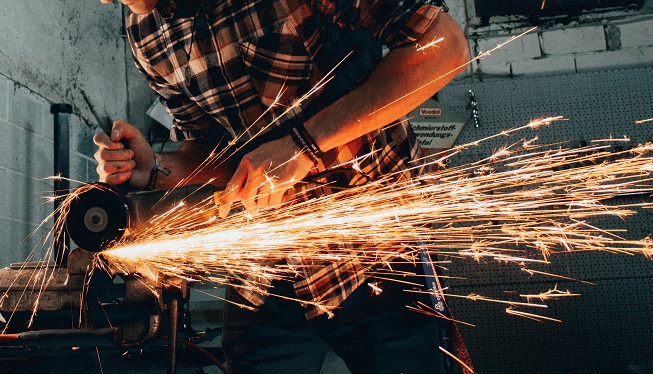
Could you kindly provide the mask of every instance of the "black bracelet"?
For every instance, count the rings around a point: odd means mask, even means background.
[[[311,151],[305,139],[299,135],[299,131],[296,131],[296,127],[292,127],[290,135],[294,142],[300,147],[301,151],[309,157],[313,162],[316,167],[319,163],[319,159],[315,153]]]
[[[155,162],[155,166],[151,169],[150,174],[147,185],[145,186],[144,190],[150,191],[154,190],[156,185],[158,173],[160,172],[167,176],[171,174],[171,171],[161,164],[155,154],[154,158]]]
[[[302,123],[298,122],[293,126],[292,131],[305,142],[308,148],[317,158],[321,158],[324,154],[305,128]]]
[[[297,136],[295,132],[291,131],[290,135],[293,140],[300,148],[301,152],[307,155],[313,162],[315,166],[318,166],[319,162],[319,160],[315,154],[311,152],[301,137]]]
[[[302,124],[298,122],[291,127],[291,131],[290,135],[295,142],[315,164],[316,167],[319,163],[320,159],[324,154]]]

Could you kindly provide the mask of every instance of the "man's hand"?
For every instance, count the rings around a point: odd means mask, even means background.
[[[103,132],[95,134],[93,141],[99,147],[94,156],[98,163],[97,171],[101,181],[115,186],[130,180],[131,187],[141,189],[146,186],[152,169],[155,165],[154,152],[148,142],[137,128],[124,121],[115,121],[109,136]]]
[[[310,158],[301,152],[289,135],[279,139],[265,143],[243,157],[231,180],[227,183],[225,192],[220,201],[219,214],[224,219],[229,213],[234,202],[240,201],[249,213],[254,214],[259,210],[281,204],[285,193],[289,189],[298,181],[304,178],[314,166]]]

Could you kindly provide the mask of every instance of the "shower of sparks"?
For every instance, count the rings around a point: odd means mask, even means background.
[[[635,121],[635,124],[642,124],[650,122],[653,122],[653,118],[648,118],[650,119],[639,120]]]
[[[616,152],[603,143],[572,149],[536,145],[532,140],[523,140],[502,148],[484,160],[423,175],[414,179],[391,182],[386,179],[310,201],[291,203],[279,209],[262,211],[256,217],[241,211],[196,229],[188,225],[196,214],[205,214],[212,200],[196,209],[179,209],[158,223],[155,232],[152,228],[133,233],[101,254],[99,263],[115,272],[136,272],[148,277],[161,276],[236,286],[264,295],[270,294],[269,284],[272,280],[294,278],[307,268],[317,269],[334,262],[354,260],[372,276],[381,269],[392,274],[386,262],[393,257],[406,262],[417,263],[417,250],[427,249],[432,255],[511,262],[525,267],[527,263],[548,263],[550,256],[560,252],[583,251],[602,251],[653,256],[653,243],[650,237],[628,241],[616,231],[605,230],[592,224],[592,218],[607,216],[624,217],[633,215],[635,206],[651,207],[650,202],[624,206],[603,204],[615,196],[652,193],[653,144],[644,144]],[[540,303],[498,300],[475,294],[465,295],[447,295],[475,301],[506,303],[512,306],[547,307]],[[540,119],[517,129],[507,130],[492,137],[511,135],[520,129],[537,128],[563,118]],[[440,155],[431,163],[441,165],[449,157],[488,139],[483,139],[470,145],[456,147],[446,155]],[[548,299],[573,295],[551,290],[531,298]]]

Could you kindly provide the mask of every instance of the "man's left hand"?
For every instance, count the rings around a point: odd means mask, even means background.
[[[219,215],[223,218],[227,217],[234,202],[240,201],[249,213],[254,214],[260,210],[279,205],[283,202],[284,194],[296,183],[307,175],[315,165],[308,156],[302,153],[289,135],[279,139],[265,143],[243,157],[236,171],[226,186],[225,192],[220,200],[219,209]]]

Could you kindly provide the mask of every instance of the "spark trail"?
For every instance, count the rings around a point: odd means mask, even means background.
[[[593,218],[606,216],[625,217],[635,214],[635,206],[651,207],[647,202],[625,206],[605,203],[616,196],[653,193],[653,144],[644,144],[616,153],[603,141],[576,149],[536,145],[533,139],[516,142],[475,163],[429,173],[413,179],[400,181],[382,180],[310,201],[295,202],[278,209],[264,211],[253,217],[245,212],[236,213],[211,225],[195,229],[184,222],[192,222],[197,209],[182,209],[158,224],[169,227],[162,236],[161,231],[137,233],[101,254],[103,264],[118,272],[138,272],[146,276],[163,275],[219,284],[232,284],[266,296],[270,280],[300,276],[305,267],[320,268],[331,262],[345,261],[356,263],[368,276],[378,271],[392,272],[387,264],[390,258],[398,258],[415,263],[420,247],[436,255],[520,263],[548,263],[550,256],[560,252],[577,251],[602,251],[653,256],[653,243],[650,237],[629,241],[619,234],[593,225]],[[459,147],[430,161],[435,166],[483,140]],[[525,128],[537,128],[561,117],[538,121],[495,135],[504,136]],[[485,300],[479,295],[471,295],[474,300]],[[282,266],[277,263],[282,259],[288,260]]]

